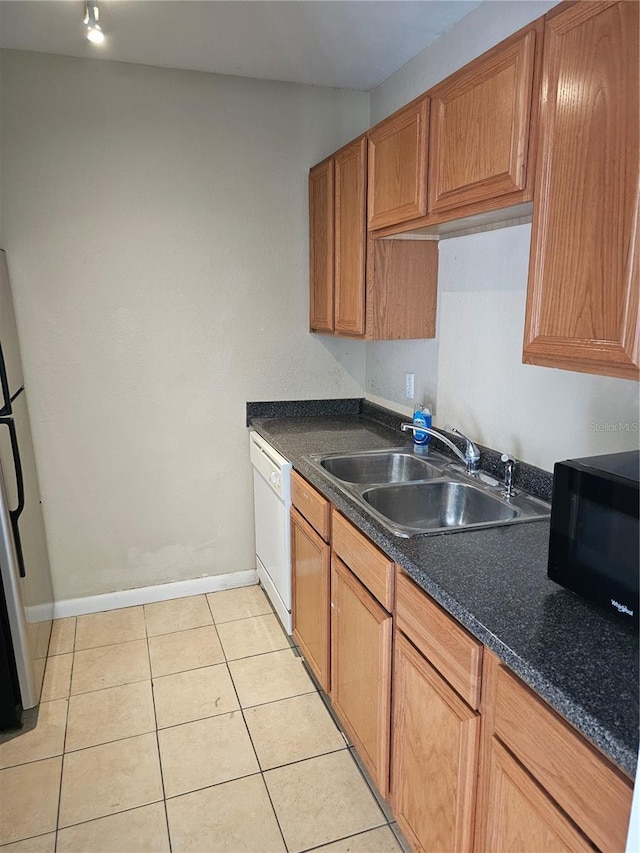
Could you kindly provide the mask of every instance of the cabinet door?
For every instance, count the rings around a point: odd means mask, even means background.
[[[293,635],[306,661],[324,690],[328,693],[330,684],[330,661],[329,657],[330,625],[330,548],[296,510],[291,510],[292,533],[291,538],[293,604],[292,608],[293,626]]]
[[[422,98],[397,112],[373,128],[369,134],[368,229],[371,230],[397,224],[425,215],[427,198],[427,147],[429,112],[429,102],[427,98]]]
[[[315,331],[333,332],[334,327],[334,161],[330,159],[312,168],[309,175],[310,253],[310,330]]]
[[[383,797],[388,794],[391,666],[391,617],[335,554],[332,559],[332,662],[331,695],[333,706],[345,729],[355,746],[362,761]]]
[[[560,853],[564,851],[593,851],[593,847],[576,829],[516,760],[493,738],[489,767],[489,781],[487,811],[486,839],[478,839],[477,851],[530,851],[534,853]]]
[[[402,830],[417,851],[464,853],[472,848],[480,725],[480,717],[468,707],[400,632],[396,632],[394,666],[391,801],[394,814]],[[506,849],[496,846],[495,851]]]
[[[431,91],[431,119],[429,155],[429,212],[450,210],[479,202],[490,202],[482,208],[474,208],[475,213],[496,207],[495,199],[503,199],[502,204],[512,204],[526,200],[523,191],[527,188],[529,135],[532,111],[535,56],[541,56],[542,26],[542,20],[476,60]]]
[[[361,138],[335,154],[335,331],[339,333],[357,336],[365,333],[365,254],[366,164],[366,138]]]
[[[547,16],[542,83],[545,94],[540,119],[541,139],[538,159],[523,362],[599,374],[639,379],[640,357],[638,310],[640,294],[638,259],[639,55],[638,2],[581,2],[559,6]]]

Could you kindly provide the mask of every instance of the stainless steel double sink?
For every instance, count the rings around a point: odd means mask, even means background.
[[[502,485],[494,478],[481,472],[476,475],[469,475],[448,457],[430,449],[426,456],[417,455],[409,448],[334,454],[314,454],[305,458],[341,490],[378,520],[382,525],[397,536],[408,537],[418,534],[437,534],[459,530],[498,526],[547,518],[550,514],[550,504],[520,490],[510,498],[502,497]]]

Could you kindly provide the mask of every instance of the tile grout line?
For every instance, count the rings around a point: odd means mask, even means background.
[[[167,805],[167,801],[161,752],[160,748],[156,701],[154,685],[153,670],[149,642],[150,638],[148,633],[146,619],[146,613],[143,605],[143,615],[145,630],[145,636],[149,666],[149,671],[151,692],[155,725],[155,736],[158,758],[162,791],[162,802],[165,819],[165,823],[169,848],[169,853],[172,851],[172,842],[169,824]]]
[[[342,737],[353,761],[373,797],[385,820],[387,826],[391,826],[392,822],[387,813],[391,813],[390,807],[381,795],[377,791],[355,751],[355,744],[352,743],[348,735],[344,730],[338,717],[331,703],[330,696],[321,688],[304,657],[300,655],[304,666],[308,673],[326,709]]]
[[[386,825],[390,825],[392,821],[388,818],[387,811],[391,811],[390,807],[387,802],[377,791],[372,780],[370,780],[368,773],[361,762],[361,760],[357,754],[355,745],[350,745],[349,750],[353,761],[365,782],[370,792],[382,814]]]
[[[56,853],[58,845],[58,837],[60,829],[60,822],[62,799],[62,793],[65,763],[69,718],[69,711],[71,699],[71,689],[75,665],[75,649],[77,636],[78,622],[77,617],[74,617],[71,670],[70,674],[65,722],[65,728],[61,760],[59,790],[54,839],[54,853]]]
[[[81,820],[64,827],[59,827],[55,830],[55,844],[57,850],[58,835],[59,831],[65,829],[87,824],[110,817],[134,811],[161,802],[159,800],[149,803],[144,803],[114,812],[96,817],[92,817]],[[65,732],[65,750],[64,755],[77,753],[102,746],[123,741],[123,740],[132,739],[141,735],[132,735],[93,745],[82,747],[76,750],[66,751],[66,729]],[[127,686],[133,683],[143,683],[148,679],[144,679],[136,682],[126,682],[120,685],[115,685],[105,688],[100,688],[96,691],[86,691],[75,695],[82,696],[91,693],[96,693],[101,691],[114,689],[114,687]],[[155,705],[153,692],[153,688],[150,676],[149,680],[151,684],[152,696],[152,701],[154,704],[154,720],[155,718]],[[161,776],[162,780],[162,767],[159,754],[159,747],[158,753]],[[75,633],[74,636],[74,651],[72,652],[75,660]],[[145,638],[138,638],[147,641],[146,632],[146,624],[145,627]],[[164,802],[164,784],[163,786],[163,804]],[[145,734],[153,734],[153,732],[146,732]],[[73,660],[72,662],[72,673],[73,671]],[[29,836],[31,838],[40,836]],[[70,703],[71,695],[68,699]],[[77,620],[78,617],[72,617]],[[1,853],[2,847],[0,847],[0,853]],[[112,612],[110,611],[101,611],[104,612]],[[60,809],[60,801],[58,809]],[[116,644],[108,644],[111,645],[118,645]],[[47,759],[39,759],[42,760],[49,760]]]
[[[289,848],[286,842],[281,824],[271,797],[271,794],[267,785],[262,766],[247,722],[242,704],[232,675],[227,663],[227,667],[236,697],[238,701],[239,707],[243,720],[259,769],[259,773],[269,801],[285,850],[289,853]]]
[[[129,807],[115,812],[95,817],[85,818],[61,828],[61,831],[92,823],[136,811],[155,805],[160,804],[162,800],[156,800],[151,802]],[[50,831],[34,836],[29,836],[28,839],[20,839],[20,841],[41,837],[54,831]],[[3,849],[7,845],[0,845],[0,853]]]
[[[396,837],[391,827],[386,824],[380,826],[358,831],[331,841],[318,844],[311,847],[304,848],[300,853],[312,853],[317,850],[321,849],[327,845],[331,845],[342,841],[346,841],[357,838],[375,830],[384,828],[388,826],[395,838]]]
[[[245,715],[245,710],[242,704],[226,655],[224,647],[222,647],[225,660],[231,681],[238,703],[245,727],[247,731],[250,742],[256,758],[262,783],[266,792],[285,850],[288,853],[289,849],[284,836],[283,830],[274,805],[271,796],[264,774],[263,770]]]

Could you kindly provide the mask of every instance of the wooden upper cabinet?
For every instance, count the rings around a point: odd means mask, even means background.
[[[310,327],[312,331],[332,332],[334,328],[334,160],[330,159],[310,169],[309,180],[310,253]]]
[[[538,157],[523,357],[523,362],[632,379],[640,378],[638,307],[640,296],[638,252],[639,154],[639,3],[624,2],[582,2],[559,6],[547,15],[543,71],[543,100],[540,119],[541,136]]]
[[[456,210],[456,216],[465,215],[458,208],[475,203],[474,212],[532,200],[532,172],[528,159],[531,124],[537,115],[537,91],[542,50],[543,20],[540,19],[461,69],[430,91],[431,104],[429,158],[429,213]]]
[[[429,99],[423,97],[400,110],[374,127],[369,133],[368,229],[373,230],[425,216],[427,197],[427,150],[429,111]]]
[[[335,161],[335,332],[360,337],[365,334],[365,274],[366,246],[365,241],[366,229],[365,222],[366,200],[366,161],[367,155],[366,138],[362,137],[336,153]]]
[[[310,331],[371,340],[422,339],[435,337],[438,254],[438,242],[422,240],[374,240],[367,235],[366,222],[367,176],[367,140],[363,136],[338,151],[334,156],[311,169],[309,184],[310,214]]]

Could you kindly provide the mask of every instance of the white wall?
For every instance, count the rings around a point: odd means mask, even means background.
[[[435,397],[434,423],[441,426],[451,422],[478,441],[551,471],[554,461],[594,453],[603,453],[638,447],[638,383],[521,364],[527,270],[530,244],[530,225],[440,241],[437,323],[436,340],[367,345],[367,396],[396,409],[407,405],[404,395],[404,373],[415,372],[416,399]],[[525,24],[545,13],[555,2],[517,2],[485,2],[424,51],[410,61],[372,93],[372,122],[377,122]]]
[[[521,360],[531,226],[522,225],[511,228],[441,241],[438,316],[439,364],[437,391],[437,423],[453,423],[484,444],[507,452],[549,471],[557,460],[638,447],[638,383],[630,381],[523,364]]]
[[[544,14],[558,2],[558,0],[484,0],[482,4],[463,18],[442,36],[414,57],[386,80],[371,93],[371,119],[373,124],[381,120],[514,32]]]
[[[246,400],[362,396],[365,376],[365,343],[329,341],[308,334],[307,168],[369,126],[368,94],[113,63],[9,51],[2,56],[2,203],[5,246],[10,264],[57,599],[253,568],[252,491],[244,417]]]

